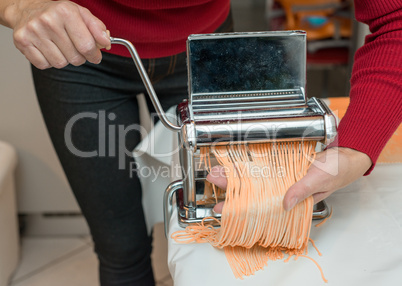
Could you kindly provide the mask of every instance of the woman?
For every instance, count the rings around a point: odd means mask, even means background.
[[[0,5],[0,23],[13,29],[15,45],[33,65],[32,70],[39,103],[54,145],[78,202],[89,225],[100,264],[100,285],[155,285],[150,262],[151,241],[146,232],[141,201],[141,189],[138,178],[130,178],[127,170],[132,159],[128,154],[140,140],[138,109],[135,94],[146,91],[125,48],[118,46],[111,48],[107,30],[114,36],[130,40],[136,47],[165,110],[187,96],[185,53],[185,40],[189,34],[231,31],[230,0],[142,0],[136,1],[114,0],[91,1],[3,0]],[[402,4],[395,1],[355,0],[356,18],[369,24],[373,34],[368,37],[365,45],[357,52],[352,78],[351,101],[348,111],[340,125],[338,139],[328,150],[319,154],[316,162],[305,177],[289,189],[284,200],[285,209],[289,209],[309,195],[313,195],[316,202],[322,200],[333,192],[372,170],[381,150],[401,121],[401,84]],[[108,128],[101,128],[101,118],[105,125],[119,127],[124,136],[118,136]],[[71,136],[65,134],[66,130],[71,130]]]

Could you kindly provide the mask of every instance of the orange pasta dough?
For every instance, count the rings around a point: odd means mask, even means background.
[[[181,243],[200,242],[208,242],[215,247],[224,249],[228,261],[234,274],[238,278],[253,274],[264,267],[268,260],[283,259],[285,254],[299,256],[306,255],[312,221],[313,207],[313,198],[309,197],[295,206],[291,211],[285,211],[283,207],[283,199],[288,188],[303,177],[314,158],[315,142],[281,142],[277,143],[251,144],[237,144],[211,147],[211,151],[219,163],[224,168],[227,179],[227,187],[225,195],[225,200],[219,229],[203,223],[189,226],[185,230],[174,233],[172,238]],[[200,154],[209,154],[209,150],[203,149]],[[208,162],[209,158],[203,161]]]

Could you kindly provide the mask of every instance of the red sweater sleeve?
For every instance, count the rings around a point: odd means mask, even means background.
[[[350,103],[346,113],[339,125],[337,139],[329,147],[337,146],[351,148],[363,152],[371,158],[373,165],[366,173],[367,176],[374,167],[379,155],[389,139],[398,127],[402,120],[402,2],[398,0],[355,0],[356,19],[369,25],[372,34],[366,37],[365,44],[356,52],[351,80]]]

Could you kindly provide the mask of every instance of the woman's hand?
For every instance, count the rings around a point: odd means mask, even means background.
[[[14,41],[15,45],[36,68],[43,69],[53,67],[58,68],[62,68],[69,64],[77,66],[82,64],[86,61],[96,64],[100,62],[102,57],[100,48],[110,48],[110,40],[105,25],[88,10],[72,2],[67,1],[32,0],[30,1],[18,1],[8,7],[5,14],[6,24],[14,30]]]
[[[315,160],[308,170],[306,175],[287,190],[283,202],[284,209],[288,211],[292,209],[297,203],[302,201],[309,196],[313,196],[315,204],[327,197],[335,191],[346,186],[361,177],[372,165],[371,159],[364,153],[348,148],[335,147],[322,152],[318,153]],[[208,181],[215,184],[219,187],[226,189],[226,179],[222,166],[217,166],[212,168],[211,172],[207,177]],[[223,203],[219,203],[214,207],[214,211],[218,213],[222,213]]]

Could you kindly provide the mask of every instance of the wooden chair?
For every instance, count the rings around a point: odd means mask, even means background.
[[[329,71],[336,67],[346,67],[348,74],[352,63],[350,52],[353,26],[351,5],[350,1],[340,0],[267,0],[267,4],[275,8],[275,12],[270,15],[282,15],[278,12],[278,8],[283,11],[282,21],[282,26],[278,26],[278,19],[268,19],[268,21],[275,21],[275,28],[286,30],[302,30],[306,31],[307,43],[307,68],[311,70],[316,68],[322,70],[322,97],[328,97]],[[340,96],[345,96],[348,92],[349,87],[347,83],[345,93]]]
[[[350,10],[346,10],[350,2],[339,0],[275,0],[281,6],[285,13],[285,30],[303,30],[307,32],[307,39],[308,43],[307,47],[308,51],[312,53],[322,48],[349,47],[352,30],[352,22],[350,14]]]

